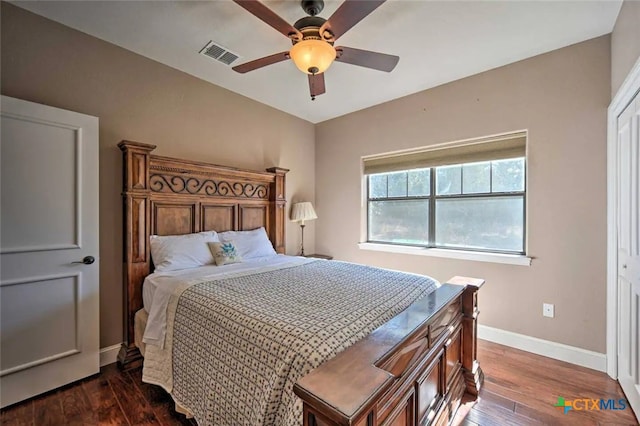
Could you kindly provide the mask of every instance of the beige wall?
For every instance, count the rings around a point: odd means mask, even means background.
[[[611,38],[611,83],[612,97],[615,95],[633,66],[640,57],[640,1],[636,0],[625,0],[618,16]]]
[[[101,347],[112,345],[122,341],[122,249],[121,154],[115,144],[124,139],[159,145],[156,154],[206,161],[219,164],[262,170],[273,165],[292,169],[287,177],[287,194],[290,201],[314,199],[314,126],[310,123],[281,112],[138,55],[3,2],[1,6],[1,94],[97,116],[100,120],[100,263]],[[296,253],[299,242],[299,228],[291,223],[287,225],[287,252]],[[306,249],[313,253],[314,241],[314,224],[310,223],[305,236]]]
[[[429,274],[443,281],[453,275],[482,276],[488,281],[480,296],[483,324],[604,353],[605,316],[606,132],[605,116],[612,84],[614,92],[640,53],[637,25],[640,3],[625,1],[611,42],[606,36],[471,77],[317,125],[313,125],[163,65],[5,3],[1,3],[1,94],[94,115],[100,117],[100,203],[101,347],[121,341],[121,245],[121,157],[116,145],[122,138],[156,144],[158,154],[257,169],[276,165],[292,169],[288,176],[287,192],[289,201],[315,200],[320,219],[307,226],[306,250],[332,254],[341,259]],[[531,267],[516,266],[363,251],[357,249],[360,225],[360,156],[516,130],[529,130],[529,254],[535,258]],[[296,253],[299,242],[299,227],[287,224],[287,252]],[[556,303],[556,319],[547,319],[541,316],[541,302]],[[614,58],[610,69],[610,50]]]
[[[610,98],[610,36],[598,38],[532,58],[325,122],[316,126],[316,201],[318,216],[316,231],[316,250],[340,259],[431,275],[443,281],[454,275],[484,277],[487,283],[480,293],[481,324],[599,352],[605,352],[606,189],[606,111]],[[528,129],[528,254],[535,259],[530,267],[366,251],[358,249],[361,203],[360,156],[507,132]],[[556,317],[552,319],[542,317],[542,302],[555,303]]]

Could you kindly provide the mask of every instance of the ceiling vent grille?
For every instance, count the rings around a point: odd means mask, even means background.
[[[210,41],[199,53],[214,59],[224,64],[229,66],[241,57],[241,56],[230,51],[224,47],[213,41]]]

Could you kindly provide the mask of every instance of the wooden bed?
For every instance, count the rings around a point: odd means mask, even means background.
[[[476,357],[477,320],[477,292],[484,282],[478,279],[455,277],[429,295],[423,298],[363,339],[299,380],[293,390],[304,402],[304,426],[355,425],[359,426],[449,424],[465,391],[476,396],[484,379]],[[124,141],[118,144],[124,155],[124,342],[118,356],[119,365],[125,369],[140,364],[142,357],[134,342],[134,315],[143,307],[142,286],[145,277],[152,272],[149,243],[150,235],[173,235],[206,231],[249,230],[264,226],[277,253],[285,253],[285,226],[286,214],[285,177],[288,170],[276,167],[258,172],[152,155],[155,145]]]

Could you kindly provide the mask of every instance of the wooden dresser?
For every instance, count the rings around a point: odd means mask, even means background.
[[[471,359],[465,360],[464,352],[475,352],[475,348],[463,348],[463,333],[475,332],[476,300],[477,288],[446,284],[427,296],[364,339],[311,372],[296,384],[294,390],[304,403],[304,426],[329,426],[346,425],[365,426],[446,425],[451,421],[466,390],[475,395],[484,377]],[[408,328],[410,337],[402,340],[397,336],[406,336]]]

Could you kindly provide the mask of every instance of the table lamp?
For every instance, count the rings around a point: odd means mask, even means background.
[[[301,256],[304,256],[304,233],[305,221],[317,219],[317,216],[314,210],[313,206],[311,202],[301,202],[293,204],[291,214],[291,220],[296,222],[300,222],[301,231],[302,235],[301,246]]]

